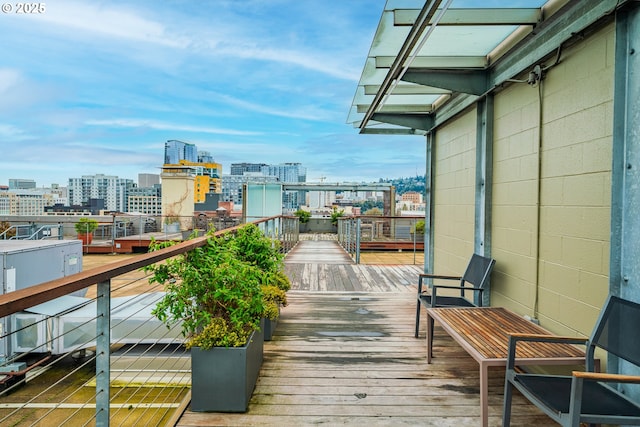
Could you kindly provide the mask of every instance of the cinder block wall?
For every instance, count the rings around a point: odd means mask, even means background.
[[[435,158],[434,175],[434,237],[435,241],[434,256],[434,271],[444,274],[459,275],[465,268],[474,249],[475,174],[476,114],[475,109],[460,116],[454,121],[436,132],[434,154]]]
[[[521,314],[537,317],[543,326],[559,334],[579,333],[589,335],[608,291],[613,89],[614,27],[610,25],[576,45],[563,51],[560,62],[546,73],[541,92],[537,86],[514,84],[495,95],[492,219],[492,255],[497,261],[492,282],[491,304],[495,306],[506,306]],[[436,131],[435,153],[436,159],[434,189],[434,270],[445,273],[460,273],[473,249],[474,185],[476,114],[472,109]],[[540,97],[542,95],[542,119],[540,123]]]
[[[544,325],[560,333],[576,331],[587,334],[591,332],[597,316],[608,293],[612,148],[614,67],[614,26],[610,25],[575,48],[567,51],[559,65],[550,71],[544,83],[543,138],[541,172],[541,201],[539,280],[539,318]]]

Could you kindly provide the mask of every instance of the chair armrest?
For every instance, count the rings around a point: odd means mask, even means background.
[[[484,289],[471,287],[454,286],[440,285],[433,285],[431,292],[432,303],[434,307],[437,305],[437,289],[441,288],[448,289],[454,289],[459,291],[468,290],[474,291],[478,292],[481,299]]]
[[[510,333],[510,341],[518,342],[516,341],[541,342],[548,342],[576,344],[581,344],[586,345],[588,341],[588,338],[569,336],[548,335],[540,334],[512,333]]]
[[[526,342],[545,342],[549,343],[572,344],[585,345],[586,347],[589,343],[589,339],[580,337],[563,336],[536,334],[512,333],[509,338],[508,353],[506,368],[508,370],[513,370],[515,367],[515,359],[517,342],[521,341]]]
[[[440,275],[432,274],[422,273],[418,275],[421,278],[443,279],[448,280],[459,280],[463,277],[459,276]]]
[[[418,291],[418,295],[422,294],[423,280],[423,279],[427,278],[429,279],[450,280],[460,280],[463,278],[458,276],[438,275],[434,274],[420,273],[419,276]]]
[[[459,290],[463,289],[464,290],[483,291],[483,289],[482,288],[472,287],[454,286],[448,285],[433,285],[432,289],[438,288],[453,289]]]
[[[625,375],[619,374],[613,374],[592,372],[578,371],[573,371],[571,375],[577,378],[581,378],[587,380],[607,382],[634,383],[640,383],[640,376]]]

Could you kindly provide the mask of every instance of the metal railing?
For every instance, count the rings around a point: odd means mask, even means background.
[[[63,229],[61,224],[47,224],[43,225],[29,224],[24,224],[22,225],[12,225],[1,233],[0,234],[0,240],[34,240],[57,239],[63,239]]]
[[[411,250],[414,254],[414,264],[416,261],[415,254],[424,249],[424,218],[403,216],[398,217],[382,216],[356,216],[352,217],[338,217],[337,226],[338,240],[341,245],[352,257],[356,263],[360,263],[360,253],[364,250]]]
[[[207,237],[203,235],[151,253],[141,254],[42,284],[0,295],[0,319],[9,321],[7,330],[0,331],[0,348],[7,350],[0,368],[0,425],[39,425],[45,419],[50,425],[130,425],[141,426],[172,425],[180,404],[184,401],[190,386],[190,360],[183,346],[179,330],[169,329],[149,314],[161,296],[161,289],[148,284],[148,276],[140,268],[170,258],[206,244]],[[287,252],[296,244],[298,236],[298,218],[279,216],[253,222],[267,235],[280,241],[282,251]],[[85,296],[69,295],[80,291]]]

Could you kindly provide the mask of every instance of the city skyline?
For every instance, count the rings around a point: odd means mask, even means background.
[[[308,171],[308,181],[376,181],[383,178],[424,174],[425,137],[361,135],[345,121],[369,46],[385,2],[381,0],[338,0],[213,2],[88,1],[63,0],[47,4],[45,12],[31,15],[0,14],[0,33],[6,45],[0,63],[0,185],[6,185],[9,178],[34,179],[40,188],[56,183],[65,186],[69,178],[102,173],[136,180],[138,173],[159,173],[163,162],[163,149],[165,141],[175,139],[196,144],[199,150],[208,151],[228,175],[231,163],[303,163]]]

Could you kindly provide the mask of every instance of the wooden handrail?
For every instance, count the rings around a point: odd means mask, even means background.
[[[118,276],[189,251],[206,244],[207,236],[202,236],[182,242],[172,246],[124,260],[97,267],[78,273],[12,292],[0,295],[0,318],[7,316],[34,306],[111,279]],[[233,232],[245,224],[214,232],[215,235]],[[278,218],[278,216],[272,217],[253,222],[257,224]]]

